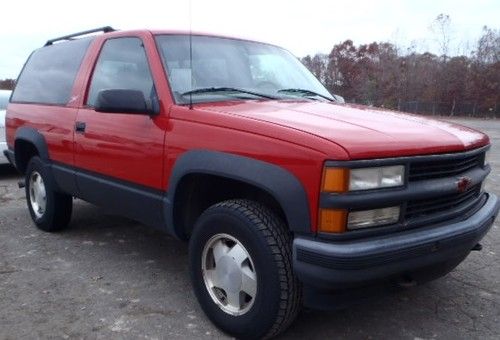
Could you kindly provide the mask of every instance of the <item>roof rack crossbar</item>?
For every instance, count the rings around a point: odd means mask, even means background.
[[[63,36],[49,40],[48,40],[44,46],[48,46],[53,44],[55,42],[65,40],[70,40],[73,38],[93,33],[100,32],[106,33],[116,31],[110,26],[106,26],[98,28],[84,31],[64,36]]]

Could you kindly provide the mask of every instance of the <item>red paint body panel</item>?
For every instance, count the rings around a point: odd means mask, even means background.
[[[198,104],[191,110],[185,106],[174,105],[164,69],[151,32],[147,31],[111,32],[97,37],[88,51],[74,85],[72,100],[66,107],[39,105],[9,104],[7,116],[7,144],[13,149],[16,129],[22,126],[32,126],[43,134],[48,144],[50,159],[60,162],[163,191],[168,190],[171,171],[176,161],[184,152],[194,149],[215,150],[254,158],[283,167],[297,177],[307,191],[313,232],[316,227],[321,176],[324,162],[330,160],[366,159],[458,152],[486,145],[490,142],[486,135],[465,127],[412,115],[360,106],[335,104],[303,100],[268,100],[238,101]],[[99,113],[84,106],[86,94],[93,69],[102,44],[107,38],[134,36],[143,39],[160,102],[160,113],[156,116]],[[73,134],[75,120],[86,122],[87,128],[85,135]],[[154,31],[159,34],[180,33],[168,31]]]
[[[24,126],[32,127],[44,135],[49,151],[49,156],[52,160],[66,164],[73,165],[73,141],[74,127],[77,110],[77,108],[40,105],[18,104],[9,104],[6,119],[6,130],[7,142],[10,148],[14,148],[14,139],[17,128]]]
[[[152,119],[144,115],[139,115],[108,113],[102,113],[87,109],[81,109],[78,113],[78,120],[86,123],[86,134],[75,134],[75,166],[83,169],[154,188],[161,188],[163,169],[163,143],[165,131],[161,118]]]

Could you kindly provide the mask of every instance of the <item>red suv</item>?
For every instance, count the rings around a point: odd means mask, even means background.
[[[113,31],[110,26],[48,41],[46,45],[32,53],[19,77],[6,113],[7,157],[24,176],[28,209],[35,224],[44,231],[57,231],[70,223],[73,196],[99,205],[188,241],[192,284],[203,310],[216,325],[233,336],[252,338],[276,336],[294,320],[302,304],[324,308],[336,308],[333,292],[369,287],[379,283],[411,285],[445,275],[465,259],[489,230],[500,208],[497,196],[483,191],[483,183],[490,170],[486,155],[490,146],[488,136],[468,128],[397,112],[347,104],[329,93],[293,55],[281,48],[269,44],[217,36],[166,31]],[[84,36],[102,30],[102,35]]]

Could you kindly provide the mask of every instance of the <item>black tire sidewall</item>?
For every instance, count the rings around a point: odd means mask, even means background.
[[[51,224],[54,219],[55,209],[54,184],[46,167],[38,156],[36,156],[31,158],[28,164],[25,177],[25,185],[26,199],[29,211],[33,221],[40,229],[47,230],[51,230]],[[38,217],[33,210],[30,200],[30,178],[33,172],[37,171],[39,173],[44,182],[46,194],[46,206],[45,211],[42,216]]]
[[[236,335],[241,338],[258,338],[263,336],[275,322],[279,310],[280,296],[280,283],[277,265],[271,252],[265,236],[257,230],[255,225],[245,217],[226,208],[216,207],[203,214],[197,223],[189,246],[190,268],[192,283],[197,297],[204,311],[213,322],[226,332]],[[247,313],[239,316],[232,316],[223,311],[214,303],[205,286],[201,269],[202,253],[206,243],[213,235],[223,233],[233,236],[244,246],[251,256],[257,275],[257,295],[253,305]]]

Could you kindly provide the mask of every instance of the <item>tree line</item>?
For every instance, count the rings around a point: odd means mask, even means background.
[[[449,115],[500,116],[500,30],[484,27],[482,33],[474,48],[468,55],[448,56],[449,39],[446,35],[446,27],[448,16],[440,15],[436,20],[442,39],[440,46],[443,55],[438,55],[427,52],[421,54],[412,49],[403,54],[397,46],[387,42],[376,42],[357,46],[351,39],[334,45],[330,53],[303,57],[301,61],[331,92],[343,96],[346,101],[418,113],[440,115]]]
[[[13,89],[15,85],[15,80],[13,79],[3,79],[5,80],[0,80],[0,90],[13,90]]]

